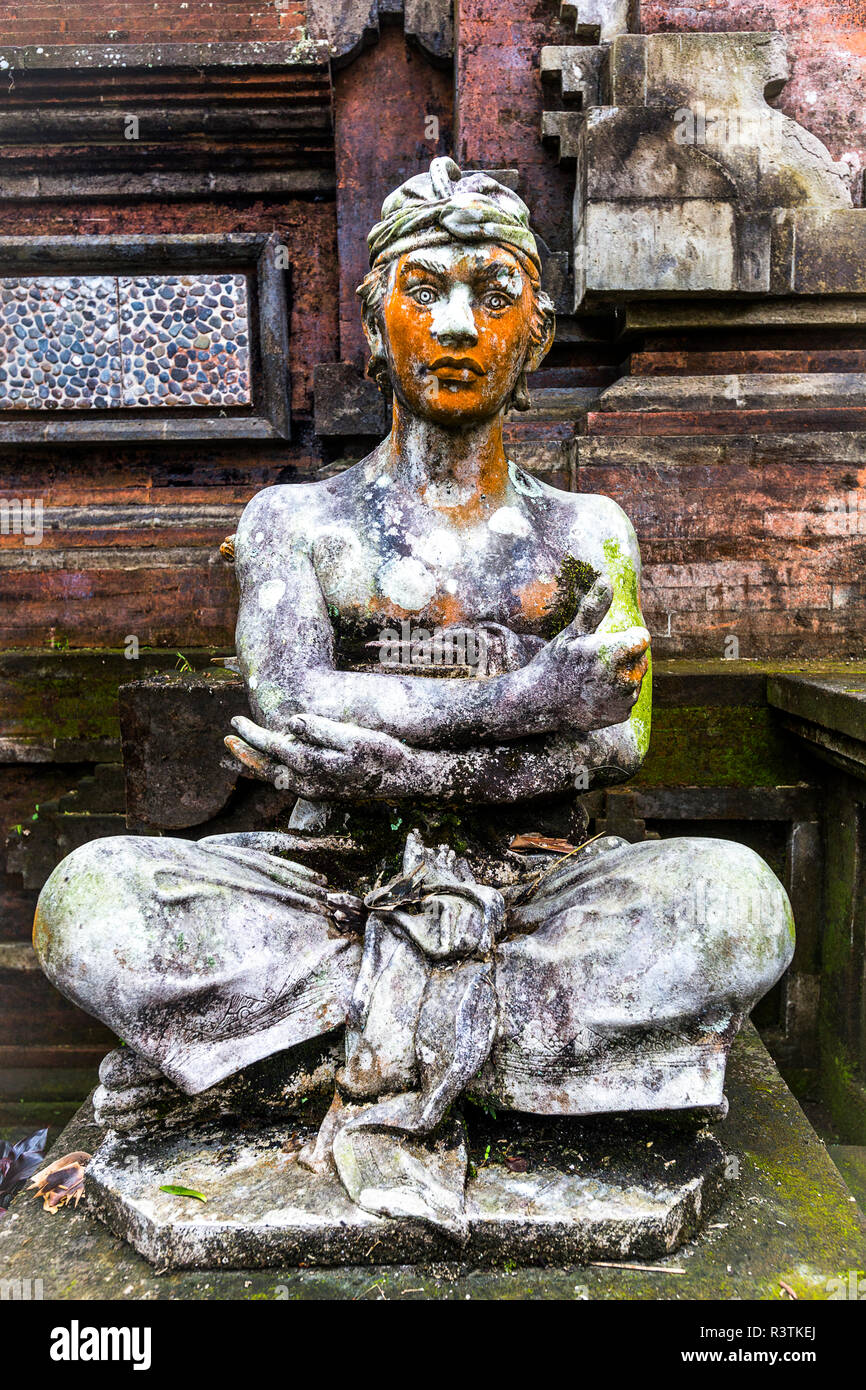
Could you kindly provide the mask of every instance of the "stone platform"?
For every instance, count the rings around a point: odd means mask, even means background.
[[[366,1264],[305,1268],[291,1262],[265,1269],[230,1269],[215,1263],[203,1271],[177,1268],[161,1273],[96,1217],[90,1197],[77,1209],[49,1215],[25,1193],[18,1196],[0,1226],[0,1265],[5,1279],[42,1279],[45,1299],[74,1300],[349,1299],[662,1299],[694,1300],[787,1299],[789,1289],[800,1299],[827,1300],[844,1271],[866,1269],[866,1234],[859,1207],[752,1029],[738,1037],[731,1055],[726,1089],[731,1106],[728,1118],[712,1127],[721,1146],[737,1160],[727,1167],[721,1204],[702,1232],[672,1255],[584,1264],[572,1261],[534,1267],[505,1253],[495,1268],[453,1250],[448,1260],[418,1256],[399,1265],[385,1263],[380,1247],[369,1251]],[[103,1138],[88,1104],[52,1147],[52,1158],[81,1147],[93,1152]],[[176,1198],[179,1216],[189,1210],[189,1200]]]
[[[458,1257],[486,1267],[509,1259],[525,1265],[584,1263],[593,1260],[654,1259],[672,1252],[695,1234],[722,1199],[727,1155],[716,1137],[692,1124],[671,1129],[670,1123],[620,1119],[548,1121],[510,1114],[492,1118],[468,1106],[467,1127],[474,1161],[467,1187],[468,1245],[463,1247],[417,1221],[374,1216],[353,1205],[336,1176],[319,1176],[298,1164],[298,1148],[315,1138],[315,1128],[284,1124],[210,1125],[186,1135],[109,1139],[88,1169],[88,1199],[91,1209],[159,1269],[401,1263]],[[161,1192],[166,1184],[206,1194],[207,1202]]]

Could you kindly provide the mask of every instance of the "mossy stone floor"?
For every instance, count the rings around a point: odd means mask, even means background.
[[[350,1268],[179,1272],[160,1275],[82,1207],[49,1216],[24,1193],[0,1222],[0,1263],[5,1278],[42,1279],[46,1299],[352,1299],[357,1297],[407,1299],[787,1299],[791,1290],[800,1299],[826,1300],[833,1280],[851,1270],[866,1271],[866,1220],[829,1155],[785,1085],[754,1030],[748,1028],[737,1040],[728,1072],[729,1117],[715,1128],[722,1145],[735,1156],[724,1201],[701,1236],[674,1255],[654,1262],[658,1270],[589,1267],[474,1270],[455,1264]],[[53,1156],[79,1148],[92,1150],[100,1139],[86,1106],[58,1140]]]

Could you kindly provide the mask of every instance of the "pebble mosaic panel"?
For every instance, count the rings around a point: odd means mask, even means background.
[[[109,276],[0,280],[0,408],[13,409],[109,408],[120,404],[121,382],[119,367],[116,280]]]
[[[118,279],[123,369],[123,402],[125,406],[193,405],[198,406],[233,406],[250,404],[249,334],[245,276],[227,274],[210,276],[170,276],[160,279],[149,276]]]
[[[221,274],[0,278],[0,410],[88,409],[245,406],[252,404],[248,295],[245,275]]]

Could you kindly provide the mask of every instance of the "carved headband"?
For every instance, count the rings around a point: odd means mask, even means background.
[[[530,278],[537,283],[540,277],[541,263],[535,238],[529,226],[529,209],[515,193],[484,173],[474,173],[463,177],[458,166],[448,157],[433,159],[429,172],[411,178],[386,198],[382,207],[382,220],[373,227],[368,237],[371,267],[376,267],[409,251],[459,240],[474,242],[492,241],[505,247],[517,256]]]

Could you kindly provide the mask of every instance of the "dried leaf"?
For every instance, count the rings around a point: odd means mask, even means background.
[[[32,1197],[43,1200],[43,1210],[53,1214],[61,1207],[71,1202],[77,1207],[83,1193],[85,1169],[91,1158],[90,1154],[84,1151],[75,1151],[62,1157],[35,1174],[30,1180],[29,1188],[33,1188]]]
[[[16,1194],[39,1166],[44,1156],[48,1130],[44,1128],[16,1144],[5,1141],[0,1142],[0,1215],[6,1209]]]
[[[531,850],[541,850],[549,852],[566,854],[577,848],[563,837],[551,837],[536,833],[527,833],[515,836],[510,843],[509,848],[514,851]]]
[[[505,1164],[511,1171],[519,1173],[526,1172],[528,1168],[528,1162],[525,1157],[517,1156],[510,1156],[505,1158]]]

